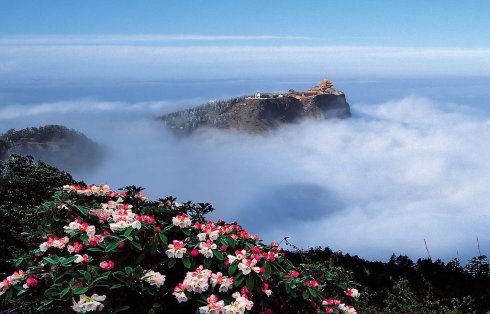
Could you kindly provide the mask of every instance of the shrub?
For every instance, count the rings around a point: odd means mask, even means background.
[[[57,169],[42,162],[34,162],[32,157],[25,157],[13,155],[5,161],[0,161],[0,270],[7,270],[9,267],[7,260],[15,257],[29,247],[30,243],[37,240],[35,237],[39,226],[39,214],[32,209],[50,199],[56,189],[74,182],[73,178],[68,174]]]
[[[67,185],[35,211],[42,229],[36,231],[45,236],[40,244],[15,261],[19,270],[8,276],[0,285],[4,301],[19,312],[26,312],[30,310],[64,312],[70,308],[77,312],[97,311],[116,312],[122,311],[149,312],[243,313],[247,312],[276,313],[333,312],[356,313],[351,305],[359,295],[350,279],[338,268],[321,267],[314,264],[294,264],[286,258],[280,247],[275,243],[265,244],[256,235],[252,235],[235,223],[228,224],[221,220],[214,222],[205,219],[204,215],[214,209],[208,204],[177,203],[171,196],[151,203],[137,187],[128,187],[122,192],[111,191],[106,185],[96,186]]]

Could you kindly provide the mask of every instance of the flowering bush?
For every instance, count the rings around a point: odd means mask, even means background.
[[[107,185],[85,186],[67,185],[38,209],[42,218],[39,222],[45,240],[15,262],[19,269],[0,283],[0,296],[19,311],[35,308],[39,311],[64,311],[70,309],[76,312],[106,311],[111,312],[129,311],[150,313],[168,311],[210,313],[273,313],[298,312],[357,313],[352,304],[360,294],[348,280],[339,280],[326,269],[291,263],[276,243],[266,244],[236,223],[225,223],[222,219],[215,222],[205,220],[205,214],[213,210],[209,204],[178,203],[171,197],[152,202],[136,187],[129,187],[123,192],[111,191]]]

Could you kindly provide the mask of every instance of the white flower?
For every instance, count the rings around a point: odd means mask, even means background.
[[[205,233],[199,233],[197,236],[200,242],[201,241],[205,241],[207,234]]]
[[[358,298],[360,295],[360,294],[358,290],[354,288],[350,288],[345,291],[345,294],[354,298]]]
[[[240,295],[240,292],[236,292],[232,295],[235,299],[235,301],[224,307],[224,313],[227,314],[235,314],[239,313],[240,314],[245,313],[245,310],[251,310],[253,306],[253,302],[249,300],[248,299],[245,295]]]
[[[84,261],[84,257],[82,255],[78,254],[75,254],[77,255],[73,255],[76,257],[74,261],[76,263],[82,263]]]
[[[207,298],[207,300],[208,304],[199,308],[199,313],[208,313],[219,314],[223,312],[224,305],[224,301],[218,301],[218,297],[215,295],[211,295],[211,296]]]
[[[168,246],[168,250],[166,250],[166,253],[169,258],[182,258],[184,254],[187,250],[184,246],[183,241],[173,240],[173,244],[169,244]]]
[[[214,251],[217,247],[217,245],[213,242],[209,240],[208,241],[199,243],[199,252],[207,258],[212,258],[213,256],[213,249]]]
[[[254,273],[259,273],[260,271],[260,267],[254,265],[258,264],[257,263],[257,260],[253,259],[243,259],[238,265],[238,267],[242,272],[245,275],[249,274],[252,271],[256,272]]]
[[[354,307],[350,306],[346,306],[346,305],[342,303],[338,305],[338,309],[339,309],[345,313],[348,314],[355,314],[357,313]]]
[[[84,294],[83,294],[81,295],[80,296],[80,300],[77,302],[73,301],[72,309],[76,312],[84,313],[86,312],[102,310],[104,306],[101,302],[101,301],[105,301],[106,297],[107,296],[103,295],[100,296],[96,294],[94,294],[90,297]]]
[[[69,223],[68,226],[64,226],[63,229],[64,229],[65,233],[72,234],[78,231],[83,226],[77,221],[73,221]]]
[[[196,293],[202,293],[206,291],[209,287],[209,280],[212,274],[212,270],[204,269],[202,265],[198,267],[194,272],[187,272],[187,273],[182,284],[183,284],[187,291],[190,291]]]
[[[87,227],[86,232],[87,236],[89,237],[93,237],[96,233],[96,231],[95,226],[91,225]]]
[[[185,302],[188,300],[186,295],[185,294],[185,286],[183,283],[179,283],[174,289],[173,295],[174,295],[179,303]]]
[[[48,244],[45,242],[44,242],[40,244],[39,249],[40,251],[45,252],[46,252],[48,248]]]
[[[172,224],[181,228],[186,228],[191,226],[192,224],[191,219],[185,214],[180,214],[182,215],[178,215],[172,218]]]
[[[141,279],[145,280],[147,282],[151,285],[156,285],[154,286],[160,287],[164,284],[166,277],[160,273],[152,270],[148,271],[147,270]]]

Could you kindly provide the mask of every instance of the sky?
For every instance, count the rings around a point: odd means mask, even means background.
[[[490,26],[490,2],[486,1],[200,1],[0,1],[0,130],[59,123],[81,131],[108,149],[107,159],[94,161],[98,168],[92,172],[72,171],[77,178],[92,183],[109,183],[115,188],[130,184],[142,185],[153,199],[170,193],[182,200],[214,203],[217,217],[240,221],[269,240],[290,236],[293,243],[303,247],[320,245],[374,259],[386,259],[393,253],[407,254],[415,258],[425,256],[424,238],[428,241],[432,255],[448,260],[458,254],[463,258],[475,256],[475,239],[479,235],[483,252],[488,252],[489,204],[490,142]],[[346,121],[304,121],[261,136],[215,131],[200,133],[185,140],[175,138],[153,119],[158,115],[212,100],[252,94],[257,91],[304,90],[326,77],[345,92],[354,116]]]
[[[260,77],[328,76],[336,78],[342,76],[432,76],[439,75],[490,76],[490,29],[487,17],[490,12],[489,1],[301,1],[238,1],[140,1],[136,2],[98,1],[69,2],[63,1],[2,1],[0,13],[0,79],[17,84],[19,80],[116,79],[131,80],[255,78]]]
[[[470,1],[437,0],[428,2],[419,0],[407,1],[304,1],[298,2],[289,0],[271,1],[250,0],[246,1],[128,1],[123,3],[115,0],[101,1],[90,0],[73,2],[61,1],[2,1],[0,13],[0,35],[89,35],[112,34],[122,35],[137,34],[231,36],[260,36],[264,35],[319,38],[324,45],[350,45],[472,48],[477,47],[490,48],[489,21],[490,5],[489,1]]]

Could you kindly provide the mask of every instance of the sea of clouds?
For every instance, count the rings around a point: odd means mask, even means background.
[[[142,185],[152,198],[173,194],[183,201],[209,202],[215,205],[213,217],[239,221],[252,231],[260,233],[266,240],[280,240],[287,236],[290,242],[302,247],[321,245],[370,258],[386,259],[393,253],[407,254],[413,257],[425,256],[424,238],[432,256],[447,259],[458,255],[463,258],[477,255],[475,237],[479,236],[483,252],[489,249],[490,211],[490,118],[469,108],[438,103],[425,98],[410,97],[377,104],[352,104],[353,118],[339,121],[307,120],[261,135],[251,135],[227,131],[207,130],[186,138],[176,137],[153,119],[156,115],[179,108],[183,104],[164,102],[148,102],[134,103],[87,100],[56,102],[27,105],[9,105],[0,107],[1,130],[54,123],[61,123],[81,131],[107,148],[110,155],[94,172],[74,174],[88,183],[107,183],[116,188],[131,184]]]

